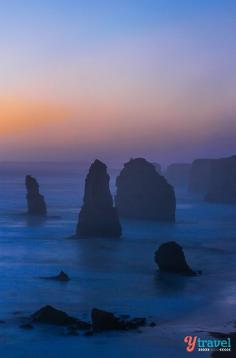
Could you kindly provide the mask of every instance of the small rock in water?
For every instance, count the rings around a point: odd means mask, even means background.
[[[112,313],[94,308],[91,313],[92,321],[93,328],[96,330],[117,330],[124,329],[122,321]]]
[[[69,276],[63,271],[62,271],[56,276],[55,276],[51,278],[59,281],[61,281],[66,282],[70,280]]]
[[[91,315],[92,317],[92,325],[94,329],[95,330],[99,331],[108,330],[129,330],[136,329],[141,326],[143,326],[146,324],[146,320],[147,319],[143,318],[123,319],[123,318],[115,316],[113,313],[101,310],[94,308]]]
[[[159,249],[156,251],[155,256],[155,260],[159,267],[160,271],[165,272],[185,274],[186,275],[195,276],[197,273],[192,270],[187,263],[185,257],[182,247],[180,245],[173,241],[160,245]]]
[[[58,275],[54,276],[44,277],[40,277],[41,279],[52,280],[63,282],[68,282],[70,279],[68,275],[63,271],[61,271]]]
[[[49,305],[47,305],[42,308],[33,314],[31,317],[34,322],[49,324],[56,325],[66,326],[70,326],[75,325],[73,326],[77,329],[88,329],[92,326],[88,323],[80,320],[76,318],[70,316],[66,313],[57,309]]]
[[[150,325],[150,327],[155,327],[156,325],[156,323],[155,322],[151,322]]]

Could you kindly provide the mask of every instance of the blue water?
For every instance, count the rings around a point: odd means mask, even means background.
[[[0,324],[0,358],[39,358],[92,357],[183,357],[186,353],[183,338],[187,335],[196,335],[207,338],[207,331],[219,330],[232,331],[232,322],[236,317],[236,206],[210,205],[189,197],[185,192],[177,193],[177,223],[172,225],[149,222],[122,221],[123,235],[122,239],[95,239],[73,240],[69,238],[75,231],[79,209],[82,202],[85,169],[77,167],[75,171],[66,168],[47,170],[43,167],[31,169],[31,174],[36,174],[49,207],[49,218],[42,222],[30,222],[24,214],[26,209],[23,168],[0,174],[0,290],[1,294],[0,307],[0,320],[6,320],[6,324]],[[29,315],[45,304],[50,304],[82,319],[88,319],[91,308],[96,307],[119,313],[148,317],[158,325],[154,328],[145,328],[142,333],[135,332],[102,334],[91,337],[63,337],[61,328],[47,327],[40,327],[30,331],[19,329],[20,317]],[[201,276],[195,277],[161,276],[154,261],[154,254],[160,243],[176,239],[183,247],[188,261],[193,269],[203,271]],[[56,275],[60,270],[66,271],[72,279],[69,283],[62,283],[39,279],[39,277]],[[114,179],[117,171],[111,170],[112,181],[111,186],[114,192]]]

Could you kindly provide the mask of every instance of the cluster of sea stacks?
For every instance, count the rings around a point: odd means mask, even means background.
[[[106,165],[99,160],[95,160],[90,167],[85,180],[85,186],[83,202],[80,212],[76,232],[76,237],[120,237],[122,233],[120,218],[124,218],[138,220],[152,220],[171,223],[175,222],[176,199],[174,189],[160,173],[156,169],[155,165],[142,158],[132,159],[125,164],[116,181],[117,191],[115,197],[115,206],[114,204],[109,185],[110,178],[108,174]],[[47,208],[44,198],[39,192],[39,185],[36,179],[27,174],[26,180],[28,211],[28,215],[41,216],[46,216],[47,212]]]
[[[206,201],[214,203],[236,203],[236,155],[231,157],[224,158],[218,159],[207,159],[197,160],[193,162],[190,174],[189,187],[189,191],[193,193],[198,193],[202,195]]]
[[[117,189],[114,200],[110,191],[108,174],[106,165],[97,159],[93,162],[86,177],[83,204],[80,211],[76,233],[77,237],[120,237],[122,233],[120,218],[135,220],[152,220],[171,223],[175,223],[176,200],[174,187],[188,187],[189,192],[202,195],[206,201],[214,203],[236,203],[236,156],[219,159],[197,159],[191,165],[182,163],[171,164],[162,176],[160,164],[151,163],[142,158],[131,159],[124,166],[116,180]],[[27,174],[26,179],[28,215],[44,217],[47,215],[47,206],[43,196],[39,191],[39,185],[36,179]]]
[[[106,165],[97,159],[91,166],[85,181],[85,191],[83,205],[79,214],[79,219],[76,234],[80,237],[120,237],[122,232],[119,217],[124,218],[143,220],[153,220],[171,222],[175,222],[175,212],[176,202],[174,190],[168,183],[165,178],[158,173],[153,164],[141,158],[133,159],[126,163],[116,181],[117,191],[115,198],[115,208],[113,205],[113,201],[109,186],[109,176],[107,173]]]
[[[83,203],[80,211],[75,238],[120,237],[122,233],[120,218],[136,220],[153,220],[158,222],[175,223],[176,198],[174,188],[161,173],[161,168],[156,164],[151,163],[142,158],[135,158],[126,163],[118,176],[116,180],[117,191],[113,200],[109,185],[110,178],[108,174],[106,165],[99,160],[95,160],[91,165],[85,180]],[[24,329],[32,329],[36,323],[57,325],[66,327],[68,335],[78,335],[78,331],[82,330],[88,336],[100,331],[115,330],[131,330],[146,326],[155,326],[154,322],[147,324],[146,318],[140,317],[133,318],[118,316],[113,313],[95,308],[91,310],[91,323],[70,316],[66,313],[48,305],[33,314],[20,327]],[[190,276],[197,276],[200,271],[195,271],[188,265],[182,247],[177,243],[172,241],[161,244],[155,254],[155,261],[158,266],[160,273],[175,274]],[[26,180],[28,215],[43,217],[47,216],[47,206],[43,196],[39,191],[39,185],[36,179],[27,174]],[[184,181],[191,170],[195,170],[195,163],[192,168],[186,165],[179,164],[173,166],[166,171],[170,179],[174,181],[174,176],[178,177],[179,183],[184,177]],[[58,275],[38,278],[68,283],[71,278],[62,270]],[[224,166],[228,168],[232,164],[224,161]],[[177,173],[179,169],[183,174]]]
[[[168,181],[176,188],[187,188],[190,193],[199,195],[207,202],[215,203],[236,204],[236,155],[234,156],[217,159],[195,159],[192,164],[180,164],[182,163],[171,164],[167,169],[164,174]]]

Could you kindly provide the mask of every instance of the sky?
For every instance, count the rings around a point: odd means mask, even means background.
[[[65,161],[102,159],[111,162],[127,161],[131,157],[141,156],[153,161],[165,164],[173,162],[189,162],[196,158],[217,157],[236,154],[236,2],[231,0],[48,0],[0,0],[0,160],[50,160]]]

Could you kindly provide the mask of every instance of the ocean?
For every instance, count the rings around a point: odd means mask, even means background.
[[[207,337],[209,331],[232,332],[236,317],[236,206],[208,204],[182,190],[176,191],[177,201],[176,224],[163,224],[146,221],[122,221],[123,236],[119,239],[70,239],[75,231],[79,212],[83,197],[84,180],[87,169],[86,163],[0,163],[0,290],[1,294],[0,307],[0,317],[5,323],[0,324],[0,358],[31,358],[110,357],[183,357],[187,354],[184,339],[187,335]],[[20,318],[28,316],[46,304],[51,305],[81,319],[90,320],[91,309],[95,307],[121,314],[145,317],[157,323],[155,327],[146,327],[138,331],[101,333],[91,337],[85,337],[82,333],[77,337],[63,335],[63,329],[49,326],[40,326],[28,331],[20,328]],[[185,277],[173,275],[161,275],[154,260],[155,251],[161,243],[174,240],[181,244],[184,250],[187,261],[194,270],[202,270],[202,274],[196,277]],[[40,184],[40,191],[45,197],[48,207],[48,218],[42,221],[29,220],[25,214],[26,205],[24,177],[27,173],[36,176]],[[41,276],[52,276],[58,274],[63,269],[72,279],[66,283],[40,279]],[[115,168],[108,168],[111,176],[111,191],[115,192],[115,178],[119,171]],[[206,351],[203,356],[211,356]],[[198,355],[197,350],[192,356]]]

